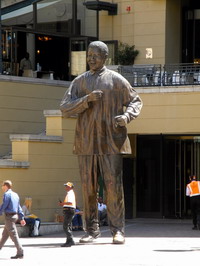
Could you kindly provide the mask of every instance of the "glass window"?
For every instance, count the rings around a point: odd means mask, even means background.
[[[75,40],[71,42],[71,75],[75,77],[81,74],[86,71],[86,44],[85,40]]]
[[[11,56],[11,41],[12,37],[11,35],[11,31],[6,30],[2,32],[2,54],[3,60],[10,60]]]
[[[27,27],[27,25],[35,25],[34,20],[33,4],[34,5],[36,6],[36,24],[37,30],[49,32],[59,33],[63,33],[67,35],[97,37],[97,12],[94,10],[88,10],[84,4],[85,0],[76,0],[78,1],[70,0],[43,0],[35,2],[35,3],[13,11],[6,14],[2,16],[2,26],[13,26],[18,25],[23,27]],[[73,7],[76,7],[76,2],[77,4],[77,14],[73,15]],[[76,25],[74,25],[74,21],[76,21]],[[76,29],[76,32],[73,30]]]
[[[115,65],[116,63],[116,58],[117,46],[118,41],[104,41],[107,45],[109,50],[109,54],[107,59],[106,61],[106,65]]]
[[[14,59],[15,57],[15,53],[16,37],[16,33],[9,30],[3,30],[2,33],[2,58],[3,64],[2,71],[3,69],[3,74],[11,75],[16,75],[18,72],[18,65]],[[13,57],[13,61],[12,59]]]
[[[72,23],[72,0],[56,0],[58,1],[52,0],[44,0],[37,3],[37,29],[45,31],[58,32],[64,32],[69,34],[71,33]]]
[[[84,5],[85,0],[80,0],[78,1],[77,12],[77,19],[80,21],[81,25],[81,34],[82,36],[86,36],[97,37],[97,12],[92,10],[87,9]]]

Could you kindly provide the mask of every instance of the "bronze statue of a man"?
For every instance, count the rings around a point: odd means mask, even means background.
[[[60,107],[64,117],[69,117],[72,115],[78,114],[75,137],[74,153],[78,155],[78,159],[82,184],[86,233],[80,240],[81,243],[87,243],[91,242],[100,235],[98,220],[97,198],[98,188],[98,177],[101,176],[103,180],[103,185],[106,199],[108,220],[113,239],[113,244],[122,244],[125,242],[124,231],[124,199],[122,177],[122,154],[132,153],[127,133],[126,124],[137,117],[140,113],[142,106],[142,102],[136,91],[133,89],[128,81],[118,73],[110,70],[105,67],[105,62],[108,55],[108,48],[106,44],[100,41],[95,41],[89,44],[87,56],[87,60],[90,70],[80,75],[72,81],[70,88],[66,92],[62,100]]]

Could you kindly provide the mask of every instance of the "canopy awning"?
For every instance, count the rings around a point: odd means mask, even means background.
[[[111,15],[117,15],[117,4],[101,1],[88,1],[83,3],[86,7],[87,9],[99,11],[103,10],[108,11],[108,14]]]

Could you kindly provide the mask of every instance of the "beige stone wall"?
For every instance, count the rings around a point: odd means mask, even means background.
[[[164,64],[165,60],[165,34],[166,12],[166,0],[141,0],[143,1],[136,0],[134,3],[134,8],[135,12],[134,17],[134,43],[140,52],[139,56],[136,59],[136,64]],[[153,54],[153,59],[146,59],[146,48],[152,48]]]
[[[128,129],[129,133],[150,134],[199,134],[200,132],[200,90],[199,86],[195,86],[191,87],[186,87],[155,88],[151,89],[137,89],[143,101],[144,106],[140,115],[137,119],[128,125]]]
[[[74,182],[77,199],[77,203],[82,209],[82,197],[81,184],[78,166],[77,158],[73,153],[74,134],[76,119],[63,119],[60,112],[56,111],[43,112],[46,118],[46,136],[41,137],[41,139],[37,139],[34,135],[28,139],[22,134],[20,138],[12,137],[12,143],[13,161],[29,162],[30,166],[26,169],[4,167],[0,166],[0,182],[6,179],[11,179],[14,184],[13,189],[19,193],[22,204],[25,197],[29,196],[33,198],[33,212],[42,218],[43,221],[53,221],[56,212],[62,213],[57,204],[59,198],[63,199],[65,194],[63,184],[68,181]],[[136,145],[135,138],[132,134],[191,134],[199,134],[200,130],[200,86],[188,87],[166,87],[144,88],[136,88],[143,101],[144,105],[140,116],[128,125],[128,132],[132,141],[133,155],[135,157],[135,150]],[[61,141],[54,141],[53,135],[59,137]],[[42,137],[52,137],[52,141],[46,139]],[[0,192],[0,197],[2,197],[2,192]],[[4,220],[1,217],[0,222]]]
[[[51,83],[48,83],[44,80],[39,83],[37,79],[25,79],[16,77],[12,77],[12,81],[11,79],[6,80],[7,77],[2,76],[0,80],[0,121],[1,125],[0,130],[0,156],[7,154],[11,151],[11,147],[9,138],[9,134],[22,133],[42,133],[45,129],[45,119],[43,115],[44,109],[58,109],[61,99],[63,96],[67,86],[67,82],[63,82],[60,84],[55,81],[51,81]]]
[[[140,52],[135,61],[135,64],[156,64],[175,63],[179,63],[181,59],[181,6],[184,1],[178,0],[113,0],[112,3],[118,4],[118,15],[110,16],[107,11],[99,11],[100,18],[99,21],[99,36],[100,40],[116,40],[133,45],[133,43]],[[86,9],[85,12],[85,18],[84,22],[86,27],[86,31],[81,33],[84,35],[91,36],[95,36],[96,28],[96,12]],[[146,48],[152,48],[153,54],[153,58],[149,59],[146,58]],[[21,0],[4,0],[2,3],[3,6],[13,4]],[[126,7],[131,7],[129,12]],[[102,0],[106,2],[108,0]]]
[[[165,63],[168,64],[177,63],[181,62],[182,51],[181,48],[181,10],[180,8],[181,4],[181,0],[173,1],[175,0],[167,0],[166,13],[166,44]]]
[[[6,179],[12,180],[13,184],[13,190],[19,194],[21,199],[21,204],[23,204],[24,198],[28,196],[33,198],[32,212],[36,214],[44,221],[54,221],[55,215],[57,213],[62,214],[62,208],[58,206],[58,199],[64,200],[65,195],[66,193],[63,184],[70,180],[75,184],[75,189],[77,204],[82,208],[82,196],[79,173],[77,158],[72,152],[73,151],[74,131],[76,120],[74,119],[62,119],[61,115],[56,117],[47,116],[47,136],[56,135],[54,128],[57,128],[57,124],[62,130],[62,142],[23,140],[24,135],[21,135],[21,138],[12,140],[13,155],[12,160],[17,161],[27,161],[30,163],[30,167],[26,169],[18,169],[0,168],[0,182]],[[4,194],[0,191],[0,197]],[[1,217],[0,222],[4,219]],[[58,129],[58,137],[60,132]]]
[[[118,14],[115,16],[108,16],[108,12],[104,11],[100,13],[100,40],[116,40],[124,42],[130,44],[134,44],[140,53],[136,59],[135,64],[165,64],[165,41],[166,19],[166,0],[136,0],[132,1],[124,0],[114,0],[113,3],[118,3]],[[152,48],[153,52],[153,59],[146,59],[146,48]],[[126,10],[128,6],[131,8],[130,12]]]

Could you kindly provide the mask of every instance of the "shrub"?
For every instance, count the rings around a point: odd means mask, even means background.
[[[136,57],[139,53],[139,51],[137,50],[135,50],[135,45],[131,45],[124,43],[122,43],[120,42],[117,53],[116,60],[120,65],[133,65]]]

